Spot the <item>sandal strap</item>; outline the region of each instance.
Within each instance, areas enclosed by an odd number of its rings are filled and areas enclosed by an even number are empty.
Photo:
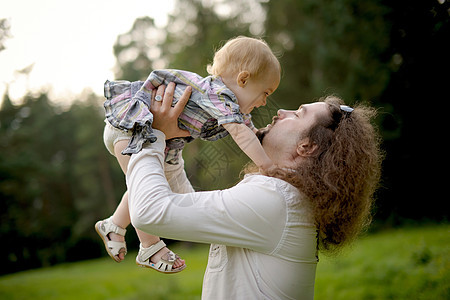
[[[105,226],[105,228],[106,234],[113,233],[123,236],[125,236],[126,232],[126,229],[122,228],[117,225],[112,221],[112,217],[111,217],[107,219],[106,219],[104,224]]]
[[[127,254],[127,250],[125,242],[109,241],[108,240],[107,245],[112,254],[115,256],[121,253],[122,251],[125,255]],[[123,250],[123,251],[120,250],[124,249]]]
[[[171,251],[165,254],[168,256],[168,260],[161,258],[161,260],[157,263],[156,264],[156,268],[161,271],[165,272],[172,271],[174,262],[177,258],[177,255]]]
[[[173,263],[167,263],[162,260],[161,260],[157,263],[156,268],[159,270],[165,272],[169,271],[169,273],[172,269],[173,265]]]
[[[166,246],[166,245],[161,239],[158,243],[154,244],[147,248],[144,248],[141,243],[140,246],[139,254],[141,262],[142,261],[145,261],[151,258],[153,255]]]

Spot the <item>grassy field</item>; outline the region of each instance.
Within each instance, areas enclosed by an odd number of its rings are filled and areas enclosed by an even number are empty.
[[[335,258],[321,258],[317,270],[315,291],[316,299],[407,299],[446,300],[450,299],[450,226],[445,224],[440,226],[429,226],[421,228],[409,228],[386,231],[368,236],[359,240],[354,246],[343,254]]]
[[[390,230],[370,235],[360,239],[354,246],[337,257],[331,258],[321,256],[316,275],[316,299],[434,299],[450,299],[450,225],[442,225]],[[84,299],[200,299],[202,281],[208,253],[208,246],[199,244],[189,248],[185,243],[170,247],[187,259],[188,268],[179,274],[166,275],[137,267],[134,263],[135,253],[129,253],[124,263],[116,264],[109,257],[82,262],[65,264],[43,269],[27,271],[0,277],[0,299]]]

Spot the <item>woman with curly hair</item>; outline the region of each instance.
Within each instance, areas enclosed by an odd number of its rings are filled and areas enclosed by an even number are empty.
[[[131,222],[134,226],[145,232],[173,239],[211,244],[206,272],[204,276],[202,299],[313,299],[316,267],[318,260],[318,251],[333,252],[352,241],[369,224],[372,198],[380,176],[381,154],[377,132],[370,123],[376,112],[367,106],[347,107],[338,97],[328,97],[319,102],[303,105],[292,111],[280,110],[270,125],[257,131],[257,135],[266,153],[277,167],[263,171],[254,166],[247,167],[243,180],[229,189],[195,193],[187,178],[182,162],[178,165],[164,164],[164,140],[186,134],[177,127],[176,120],[189,96],[189,90],[175,106],[171,107],[174,85],[168,85],[165,94],[163,86],[156,94],[164,95],[164,101],[152,104],[155,118],[153,124],[158,140],[131,157],[127,175],[127,184],[129,189]],[[170,191],[175,186],[185,193],[179,194]]]

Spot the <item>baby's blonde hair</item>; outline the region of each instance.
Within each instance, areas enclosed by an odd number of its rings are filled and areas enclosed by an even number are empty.
[[[248,71],[252,77],[257,78],[265,74],[269,71],[274,71],[281,72],[281,67],[277,58],[273,53],[268,45],[264,40],[242,36],[238,36],[238,37],[231,39],[221,48],[214,54],[213,64],[207,66],[207,72],[212,75],[222,76],[226,74],[236,74],[242,71]]]

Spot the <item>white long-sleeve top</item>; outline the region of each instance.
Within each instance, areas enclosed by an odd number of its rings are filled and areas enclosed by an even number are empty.
[[[194,192],[185,174],[183,164],[176,166],[167,165],[164,173],[164,157],[165,137],[162,132],[155,130],[158,140],[144,148],[140,153],[132,155],[128,168],[127,179],[130,211],[132,224],[140,230],[166,238],[211,244],[208,262],[203,282],[202,299],[313,299],[315,276],[317,261],[317,234],[312,218],[301,195],[295,187],[280,179],[259,175],[248,175],[237,185],[229,189],[204,192]]]

